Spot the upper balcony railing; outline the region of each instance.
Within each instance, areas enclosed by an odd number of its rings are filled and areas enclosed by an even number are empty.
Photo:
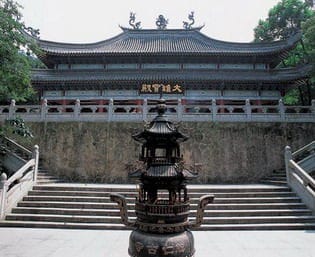
[[[143,104],[135,105],[118,105],[114,103],[113,99],[109,99],[108,104],[104,105],[81,105],[78,99],[74,105],[48,105],[45,99],[42,105],[16,105],[13,99],[11,104],[6,106],[0,106],[0,121],[20,117],[29,122],[57,122],[80,121],[92,122],[95,121],[99,122],[122,121],[135,122],[151,120],[156,114],[155,106],[149,104],[145,98]],[[252,105],[248,99],[244,105],[220,105],[213,99],[209,105],[184,103],[179,98],[177,104],[167,105],[167,114],[170,119],[176,121],[200,121],[204,122],[208,121],[217,122],[315,122],[315,100],[312,100],[312,106],[285,106],[281,99],[277,105]]]

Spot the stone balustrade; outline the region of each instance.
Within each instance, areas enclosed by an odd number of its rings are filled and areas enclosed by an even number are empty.
[[[155,105],[149,105],[146,98],[143,104],[137,105],[116,105],[111,98],[106,105],[81,105],[78,99],[74,105],[48,105],[45,99],[41,105],[16,105],[13,99],[11,104],[6,106],[0,106],[0,122],[8,119],[12,119],[18,116],[29,122],[43,122],[92,121],[106,122],[113,121],[122,121],[135,122],[151,120],[156,114]],[[167,105],[167,114],[169,118],[175,121],[202,121],[225,122],[315,122],[315,100],[313,100],[311,106],[285,106],[281,99],[277,105],[252,105],[248,99],[244,105],[220,105],[213,99],[211,105],[199,104],[185,104],[179,99],[177,104]]]
[[[315,179],[309,174],[315,170],[315,140],[309,144],[305,146],[293,153],[292,152],[290,147],[286,145],[285,152],[285,164],[287,180],[288,184],[297,195],[302,198],[303,202],[315,213]]]
[[[9,178],[5,172],[0,175],[0,220],[4,218],[6,214],[10,212],[12,208],[16,205],[35,184],[37,180],[38,167],[39,157],[39,148],[36,144],[34,147],[33,152],[30,151],[11,140],[2,136],[0,139],[0,144],[6,147],[6,151],[11,152],[11,151],[16,152],[16,149],[25,153],[21,156],[27,156],[23,165],[19,168],[18,168]]]

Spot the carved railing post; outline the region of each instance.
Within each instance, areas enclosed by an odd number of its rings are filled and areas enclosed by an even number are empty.
[[[285,107],[283,103],[283,100],[281,99],[279,99],[279,111],[281,120],[285,120]]]
[[[245,111],[247,119],[247,120],[251,120],[251,116],[252,114],[251,110],[250,101],[249,99],[246,99],[245,104]]]
[[[108,121],[112,121],[114,109],[113,107],[114,103],[114,100],[111,98],[109,102],[108,113]]]
[[[1,175],[0,182],[0,189],[1,199],[0,205],[1,203],[0,210],[0,220],[3,220],[5,218],[6,200],[6,196],[8,188],[7,183],[7,177],[6,173],[2,173]]]
[[[7,118],[12,119],[16,118],[15,117],[15,113],[16,101],[13,99],[12,98],[9,108],[9,117]]]
[[[211,104],[212,110],[211,109],[212,116],[212,120],[215,121],[216,121],[217,109],[216,100],[214,99],[212,99],[212,106]]]
[[[34,160],[35,161],[34,168],[33,180],[36,184],[37,180],[38,171],[39,159],[39,146],[37,145],[35,145],[33,150],[32,157]]]
[[[182,121],[183,108],[182,103],[182,101],[179,97],[177,107],[177,115],[178,121]]]
[[[79,119],[80,113],[80,100],[78,99],[76,99],[75,104],[74,111],[74,115],[75,119]]]
[[[42,101],[41,108],[41,120],[45,120],[46,119],[47,109],[47,99],[45,99]]]
[[[143,119],[145,121],[147,121],[147,117],[148,109],[147,99],[145,98],[143,101],[143,105],[142,109]]]
[[[289,186],[291,182],[290,179],[291,174],[290,173],[290,166],[289,164],[291,159],[292,161],[292,153],[291,148],[290,146],[286,146],[285,149],[285,165],[286,173],[287,183]]]

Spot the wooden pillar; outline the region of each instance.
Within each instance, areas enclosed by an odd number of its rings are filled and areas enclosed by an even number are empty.
[[[105,100],[103,99],[99,100],[98,101],[98,105],[104,105],[105,104]],[[104,112],[104,108],[103,107],[99,107],[98,110],[99,113],[103,113]]]
[[[224,104],[224,100],[222,99],[218,99],[217,101],[219,106],[218,109],[219,109],[219,113],[224,113],[225,111],[223,106]]]
[[[260,108],[262,105],[262,103],[260,99],[254,101],[255,104],[253,104],[257,106],[257,113],[262,113],[262,111],[263,113],[262,108]]]
[[[137,99],[136,101],[136,105],[138,106],[142,106],[143,102],[142,99]],[[137,106],[136,111],[137,113],[141,113],[141,107],[138,107]]]
[[[66,99],[62,99],[61,102],[62,107],[63,105],[62,110],[62,112],[66,112],[66,107],[65,107],[67,104],[67,100]]]

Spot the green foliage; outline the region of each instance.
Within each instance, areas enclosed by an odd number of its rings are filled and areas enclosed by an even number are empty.
[[[309,89],[310,99],[315,99],[315,15],[314,15],[304,23],[303,22],[302,27],[304,38],[305,48],[307,55],[308,63],[312,64],[311,79],[310,78]]]
[[[285,95],[283,100],[286,105],[299,105],[299,99],[300,95],[298,89],[293,89],[291,90]]]
[[[286,67],[290,67],[310,62],[312,49],[314,49],[314,40],[315,35],[313,26],[309,21],[314,20],[314,13],[310,7],[310,2],[298,0],[282,0],[269,11],[267,19],[263,20],[259,20],[258,25],[254,30],[255,37],[254,41],[259,42],[268,42],[285,39],[296,33],[301,31],[303,26],[303,42],[299,43],[289,54],[286,59],[285,58],[279,66]],[[293,89],[288,92],[284,98],[285,104],[295,105],[300,104],[305,105],[310,103],[314,93],[314,87],[309,83],[305,86]],[[307,36],[306,31],[308,27],[310,35]],[[309,37],[309,39],[305,38]]]
[[[32,52],[36,52],[38,51],[34,43],[25,36],[25,30],[35,35],[38,32],[28,27],[21,21],[20,5],[12,0],[0,0],[0,102],[8,102],[12,99],[19,101],[25,101],[32,96],[34,92],[30,84],[31,70],[32,63],[28,55]]]
[[[313,65],[312,74],[312,82],[315,83],[315,15],[314,15],[304,23],[303,24],[302,26],[304,37],[305,48],[307,52],[308,56],[308,61]]]
[[[33,138],[33,136],[29,128],[30,127],[27,127],[23,119],[19,117],[17,117],[17,118],[9,120],[6,120],[5,125],[4,123],[1,127],[0,125],[0,136],[16,137],[15,136],[26,138]]]
[[[271,9],[268,14],[268,18],[265,20],[259,20],[258,25],[254,30],[255,42],[268,41],[272,41],[280,39],[286,39],[291,35],[301,30],[302,23],[312,16],[312,11],[309,5],[303,1],[299,0],[282,0]]]

